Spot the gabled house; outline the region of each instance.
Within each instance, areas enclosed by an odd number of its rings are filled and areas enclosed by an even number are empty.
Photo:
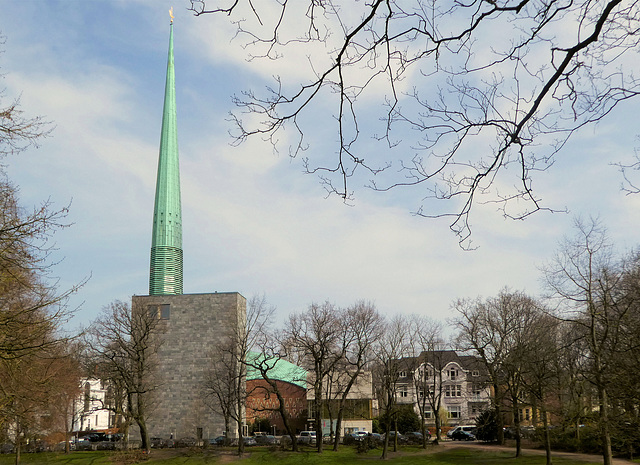
[[[398,404],[411,404],[418,415],[423,405],[425,421],[429,424],[434,424],[434,414],[429,398],[439,400],[440,409],[442,424],[450,426],[467,423],[473,423],[478,415],[490,406],[491,394],[487,375],[479,359],[473,356],[458,355],[454,350],[424,351],[417,357],[405,357],[400,362],[400,371],[396,388],[396,400]],[[426,402],[422,402],[425,395],[429,396]]]

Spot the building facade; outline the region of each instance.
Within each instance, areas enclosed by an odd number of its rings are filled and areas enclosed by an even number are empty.
[[[230,329],[239,328],[245,324],[246,299],[237,292],[224,293],[170,295],[158,296],[133,296],[133,308],[155,312],[160,320],[158,327],[161,340],[157,354],[156,383],[148,425],[150,436],[168,438],[194,437],[200,439],[218,436],[224,431],[224,422],[222,417],[205,404],[203,390],[213,362],[211,349],[226,338]]]
[[[373,418],[377,409],[377,402],[374,394],[372,373],[368,371],[360,373],[347,395],[340,431],[341,436],[351,433],[361,431],[372,432]],[[323,383],[325,387],[324,406],[321,420],[324,435],[336,430],[336,419],[340,401],[345,391],[344,387],[348,384],[350,376],[347,372],[341,373],[335,373],[332,379],[326,378]],[[313,430],[315,406],[315,394],[313,389],[309,389],[307,394],[309,418],[307,428]],[[310,374],[309,386],[313,386],[313,375]]]
[[[72,410],[71,427],[71,431],[76,432],[92,431],[95,432],[104,432],[109,430],[114,427],[114,414],[106,408],[109,404],[108,393],[108,387],[104,380],[92,378],[85,378],[81,380],[82,393],[75,401]]]
[[[453,426],[463,424],[474,423],[477,416],[491,405],[491,392],[486,373],[479,359],[472,356],[462,356],[451,350],[424,352],[418,357],[403,359],[396,388],[396,399],[399,404],[411,404],[419,415],[420,401],[427,391],[432,395],[440,396],[441,411],[439,413],[444,425]],[[434,415],[438,413],[433,411],[427,403],[425,410],[425,418],[428,424],[435,424]]]

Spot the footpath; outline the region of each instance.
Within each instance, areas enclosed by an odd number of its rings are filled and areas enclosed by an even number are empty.
[[[499,450],[510,451],[515,454],[515,445],[511,446],[504,446],[485,444],[474,442],[441,441],[439,444],[445,448],[472,448],[486,450]],[[588,462],[603,463],[603,457],[600,455],[555,451],[551,451],[552,458],[558,457],[563,458],[569,458]],[[523,455],[546,455],[545,450],[528,448],[523,447],[521,451]],[[612,465],[638,465],[638,462],[617,458],[613,458]]]

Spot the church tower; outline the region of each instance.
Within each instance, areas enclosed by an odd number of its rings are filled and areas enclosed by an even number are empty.
[[[174,62],[173,55],[173,18],[170,27],[170,34],[161,135],[157,175],[150,266],[149,295],[178,295],[183,293],[183,270],[182,227],[180,181],[178,149]]]
[[[246,322],[246,299],[238,292],[214,292],[183,295],[183,270],[182,227],[176,115],[175,80],[173,54],[173,16],[170,31],[169,48],[156,187],[149,283],[149,295],[133,295],[132,300],[132,312],[141,312],[159,320],[154,330],[158,332],[160,342],[152,363],[154,367],[153,382],[157,387],[150,396],[153,406],[146,423],[151,436],[167,438],[194,437],[199,441],[220,435],[225,429],[224,418],[206,405],[203,391],[215,360],[211,353],[215,346],[227,341],[230,334],[240,334]]]

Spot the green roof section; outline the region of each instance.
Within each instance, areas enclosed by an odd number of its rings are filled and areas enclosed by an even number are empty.
[[[177,122],[176,96],[175,91],[175,76],[173,52],[173,20],[170,29],[169,47],[161,134],[156,185],[150,265],[149,295],[174,295],[183,293],[183,264],[181,203]]]
[[[305,389],[307,388],[307,372],[305,369],[278,357],[268,357],[264,354],[254,352],[250,352],[247,356],[247,363],[246,380],[258,380],[263,379],[260,370],[250,365],[259,365],[265,367],[268,371],[269,378],[293,384]]]

